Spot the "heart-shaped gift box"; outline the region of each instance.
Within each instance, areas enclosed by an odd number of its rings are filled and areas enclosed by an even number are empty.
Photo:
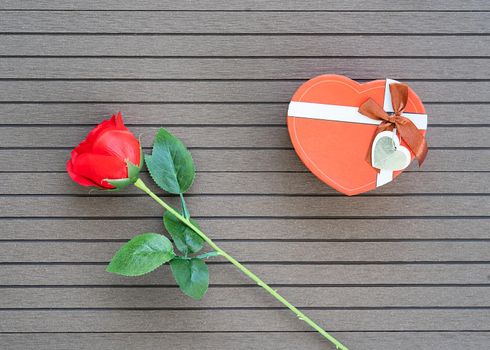
[[[354,195],[368,191],[387,183],[400,174],[404,170],[381,170],[374,168],[370,161],[372,145],[378,133],[378,127],[384,121],[370,118],[359,112],[359,107],[371,98],[389,114],[393,112],[390,85],[399,83],[391,79],[371,81],[361,84],[344,76],[336,75],[323,75],[314,78],[301,85],[292,97],[288,112],[288,130],[295,150],[305,165],[320,179],[338,191],[348,195]],[[421,135],[425,136],[427,125],[427,116],[422,102],[412,89],[408,87],[408,96],[402,117],[408,118],[416,127]],[[393,137],[398,138],[395,143],[400,147],[410,150],[410,162],[414,157],[414,152],[408,147],[406,142],[395,129]]]

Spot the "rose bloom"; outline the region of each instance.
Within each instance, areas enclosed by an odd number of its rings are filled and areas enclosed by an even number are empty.
[[[95,127],[87,136],[71,153],[71,157],[68,161],[66,167],[68,173],[73,180],[79,184],[85,186],[95,186],[104,189],[112,189],[116,188],[105,180],[125,179],[128,178],[128,161],[134,165],[139,166],[141,161],[141,149],[139,141],[134,136],[125,126],[122,119],[120,111],[117,115],[112,115],[112,119],[104,121]]]

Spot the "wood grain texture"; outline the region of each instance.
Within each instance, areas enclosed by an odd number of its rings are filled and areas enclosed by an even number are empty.
[[[290,310],[221,310],[216,310],[1,310],[0,332],[21,332],[26,328],[33,332],[68,332],[72,331],[83,332],[119,332],[157,331],[177,332],[187,330],[213,332],[232,331],[236,332],[251,331],[309,331],[308,326],[290,314]],[[464,330],[487,331],[490,320],[490,314],[487,309],[425,310],[410,309],[406,310],[392,310],[308,310],[309,315],[320,324],[325,325],[332,331],[357,331],[361,330],[382,331],[453,331]]]
[[[232,219],[216,218],[200,218],[199,223],[208,235],[214,239],[225,240],[310,240],[366,240],[419,240],[450,239],[488,239],[488,227],[490,223],[490,218],[427,218],[351,219],[280,219],[236,218]],[[121,219],[115,220],[99,218],[93,219],[51,219],[47,218],[35,219],[12,218],[1,220],[1,224],[4,229],[0,233],[0,240],[113,240],[121,240],[130,239],[135,233],[144,232],[163,232],[162,224],[159,220],[151,219]]]
[[[89,101],[94,102],[227,102],[288,102],[301,83],[297,81],[0,81],[0,102],[35,102],[39,101],[52,102],[64,101],[69,102]],[[451,81],[447,82],[429,81],[414,81],[408,82],[420,98],[427,102],[487,102],[490,98],[490,81]]]
[[[195,301],[182,294],[178,288],[151,288],[145,287],[139,288],[7,288],[2,290],[2,299],[0,305],[0,310],[6,308],[120,308],[122,304],[127,308],[274,308],[282,306],[258,287],[251,288],[247,287],[211,287],[201,301]],[[422,287],[281,287],[276,290],[280,293],[297,307],[317,308],[388,307],[490,307],[490,298],[489,287]]]
[[[44,125],[95,125],[117,111],[122,111],[126,125],[152,125],[166,127],[170,125],[212,125],[216,126],[253,125],[284,126],[288,103],[191,103],[144,103],[134,104],[121,102],[122,103],[72,103],[68,105],[61,103],[51,103],[47,104],[39,103],[4,103],[0,109],[0,124],[7,125],[31,125],[35,124]],[[477,125],[490,126],[490,121],[487,117],[488,104],[426,103],[425,107],[429,116],[429,125],[459,125],[466,126]]]
[[[275,286],[281,285],[306,286],[371,286],[438,286],[462,287],[466,285],[489,287],[488,272],[488,264],[476,263],[454,263],[450,264],[418,263],[394,264],[396,263],[368,264],[362,263],[353,264],[303,264],[295,263],[289,264],[279,263],[273,264],[249,263],[245,264],[266,281]],[[117,287],[146,286],[175,286],[175,282],[168,269],[165,265],[160,272],[132,278],[107,273],[105,264],[37,264],[16,264],[2,265],[0,272],[0,284],[11,287],[20,286],[79,286]],[[240,273],[232,266],[228,264],[213,264],[209,266],[213,286],[256,286],[247,277]]]
[[[187,193],[192,194],[246,194],[269,195],[339,195],[336,191],[326,185],[309,172],[297,173],[271,173],[267,176],[260,172],[232,173],[199,173],[193,185]],[[431,172],[407,172],[399,177],[393,182],[365,194],[366,196],[375,195],[440,194],[490,194],[490,189],[487,185],[490,180],[490,172],[467,173]],[[80,186],[72,181],[66,173],[0,173],[0,194],[69,195],[85,195],[90,194],[88,189]],[[158,195],[165,195],[163,191],[152,184],[149,174],[144,173],[140,176]],[[120,192],[120,196],[141,194],[140,190],[134,187],[128,187],[124,192]],[[90,193],[93,196],[113,195],[115,194],[99,191]],[[24,184],[33,183],[39,183],[43,186],[16,186],[20,183]],[[417,182],[417,186],[412,185]]]
[[[395,77],[399,80],[409,79],[489,79],[488,60],[479,58],[439,59],[416,58],[408,59],[387,57],[383,58],[295,58],[291,59],[275,58],[150,58],[143,59],[139,58],[4,58],[0,67],[0,78],[21,79],[148,79],[269,79],[306,79],[329,72],[345,75],[357,80],[362,79],[372,80],[384,76]],[[361,65],[363,70],[359,71]]]
[[[289,149],[282,150],[274,149],[193,149],[192,154],[197,168],[201,171],[217,171],[234,172],[238,171],[257,172],[275,172],[279,171],[288,172],[308,172],[293,150]],[[462,171],[466,172],[483,171],[490,171],[490,149],[435,149],[430,151],[424,164],[420,168],[413,163],[405,172],[415,171],[419,172],[430,171]],[[66,162],[69,157],[70,149],[17,149],[0,149],[0,168],[8,171],[19,172],[45,171],[49,172],[66,170]]]
[[[134,57],[213,56],[252,56],[309,57],[313,56],[330,57],[362,57],[366,56],[387,57],[448,57],[490,57],[490,36],[448,35],[413,35],[400,37],[396,35],[361,35],[357,34],[336,36],[324,35],[202,35],[95,35],[31,35],[27,34],[17,35],[0,35],[0,44],[3,49],[0,56],[18,55],[37,56],[130,56]],[[400,40],[404,45],[403,50],[399,50]],[[358,70],[356,75],[363,71]]]
[[[449,241],[435,242],[332,242],[245,242],[221,242],[220,247],[231,254],[239,260],[251,262],[404,262],[480,262],[490,260],[490,242],[453,242]],[[86,262],[93,262],[108,263],[113,255],[124,243],[117,242],[34,242],[0,242],[0,263],[11,262],[19,263],[34,262],[61,262],[65,263]],[[224,258],[217,257],[213,261],[227,262]]]
[[[75,343],[78,350],[90,350],[97,349],[118,350],[122,348],[130,350],[138,350],[142,348],[158,348],[162,344],[174,348],[192,348],[198,342],[200,349],[207,350],[216,349],[217,344],[227,349],[244,350],[257,349],[278,350],[299,349],[324,350],[327,344],[318,337],[313,336],[311,332],[281,333],[262,332],[254,333],[195,333],[167,333],[126,333],[56,334],[0,334],[0,341],[9,344],[10,350],[52,350],[55,345],[61,349],[72,348]],[[366,350],[378,350],[381,346],[386,349],[412,350],[415,345],[418,350],[443,350],[464,347],[469,347],[474,350],[487,350],[490,335],[486,332],[340,332],[335,334],[347,344],[362,344],[362,348]]]
[[[179,291],[167,265],[149,275],[129,278],[104,272],[106,264],[116,249],[138,232],[163,232],[160,208],[133,187],[119,194],[91,193],[71,182],[64,170],[70,150],[93,126],[117,111],[122,111],[129,126],[148,150],[157,127],[167,127],[190,145],[199,173],[186,201],[207,234],[240,260],[352,349],[486,350],[490,347],[489,212],[490,149],[488,108],[490,99],[490,3],[484,0],[343,1],[241,0],[170,1],[166,0],[5,0],[0,2],[0,319],[0,347],[10,350],[191,348],[251,350],[327,349],[329,345],[222,258],[210,261],[211,288],[202,302],[191,301]],[[422,99],[429,115],[429,157],[421,169],[414,165],[393,182],[367,194],[351,198],[341,196],[310,174],[292,150],[285,124],[287,104],[301,82],[321,73],[343,74],[362,81],[390,77],[408,82]],[[146,170],[141,177],[150,184]]]
[[[244,127],[235,127],[229,126],[217,127],[187,126],[185,127],[166,127],[169,131],[181,139],[188,147],[195,148],[283,148],[287,147],[291,148],[289,134],[286,126],[274,127],[256,126]],[[90,131],[93,127],[62,127],[0,127],[0,147],[27,147],[31,148],[70,147],[76,146]],[[486,137],[490,132],[490,127],[465,127],[437,127],[428,129],[427,143],[432,147],[470,148],[475,147],[486,148],[490,147],[490,140]],[[142,147],[151,147],[155,135],[160,127],[132,127],[131,131],[136,135],[141,135],[141,141]]]
[[[486,12],[417,12],[413,13],[393,12],[388,13],[378,12],[251,12],[194,12],[190,11],[176,12],[99,11],[95,12],[81,11],[2,11],[0,15],[0,32],[5,33],[150,33],[170,34],[189,33],[232,34],[264,33],[349,34],[393,33],[414,34],[422,33],[437,34],[486,34],[490,33],[484,23],[490,20],[490,14]],[[450,21],[450,26],[445,24]]]
[[[285,197],[262,195],[229,196],[223,195],[201,195],[188,200],[188,207],[195,217],[337,217],[399,217],[403,216],[428,217],[440,216],[457,217],[463,216],[474,217],[488,216],[490,209],[490,203],[488,196],[478,195],[445,196],[441,195],[427,196],[404,196],[400,197],[388,196],[345,197],[315,196],[289,196]],[[118,197],[106,197],[30,196],[0,197],[1,217],[128,217],[160,217],[163,209],[146,197],[135,197],[130,200],[122,200]],[[174,205],[178,203],[175,197],[167,201]],[[379,208],[379,203],[383,203],[382,209]]]
[[[340,2],[332,0],[306,0],[299,3],[293,0],[273,0],[265,2],[253,0],[205,0],[197,2],[191,1],[183,1],[177,2],[170,0],[143,0],[136,2],[129,0],[85,0],[81,1],[69,0],[3,0],[0,9],[38,9],[43,10],[47,9],[70,10],[194,10],[217,11],[224,10],[247,11],[252,10],[256,11],[283,10],[302,11],[306,9],[311,11],[363,10],[393,11],[414,10],[420,11],[435,10],[490,10],[488,3],[484,0],[470,0],[463,2],[455,0],[436,0],[429,2],[421,0],[406,2],[394,2],[386,0],[368,0],[360,3],[354,0],[348,0]]]

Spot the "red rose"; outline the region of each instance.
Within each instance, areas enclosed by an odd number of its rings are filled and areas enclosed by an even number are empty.
[[[135,137],[125,126],[122,119],[120,111],[117,115],[113,115],[110,120],[105,120],[93,129],[88,135],[71,153],[71,158],[68,160],[66,168],[68,173],[74,181],[84,186],[95,186],[104,189],[112,189],[126,186],[137,180],[139,170],[142,164],[141,147],[139,142]],[[109,183],[108,180],[116,180]]]

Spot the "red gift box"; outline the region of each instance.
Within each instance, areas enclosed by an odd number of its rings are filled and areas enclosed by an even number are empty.
[[[405,106],[402,106],[403,112],[396,114],[403,123],[396,123],[392,101],[393,89],[398,82],[389,79],[373,81],[361,84],[343,76],[335,75],[322,75],[307,81],[296,91],[291,100],[287,116],[289,134],[296,152],[306,166],[320,179],[338,191],[348,195],[353,195],[372,190],[391,181],[403,171],[380,170],[373,167],[370,161],[371,147],[381,128],[388,126],[388,130],[395,128],[393,135],[396,144],[403,150],[409,150],[411,156],[406,165],[418,154],[420,164],[426,154],[420,155],[421,150],[415,149],[413,141],[408,136],[420,136],[425,148],[425,136],[427,125],[427,117],[424,106],[418,96],[408,86]],[[360,106],[366,107],[371,98],[384,116],[376,118],[361,113]],[[401,129],[412,123],[412,135]]]

